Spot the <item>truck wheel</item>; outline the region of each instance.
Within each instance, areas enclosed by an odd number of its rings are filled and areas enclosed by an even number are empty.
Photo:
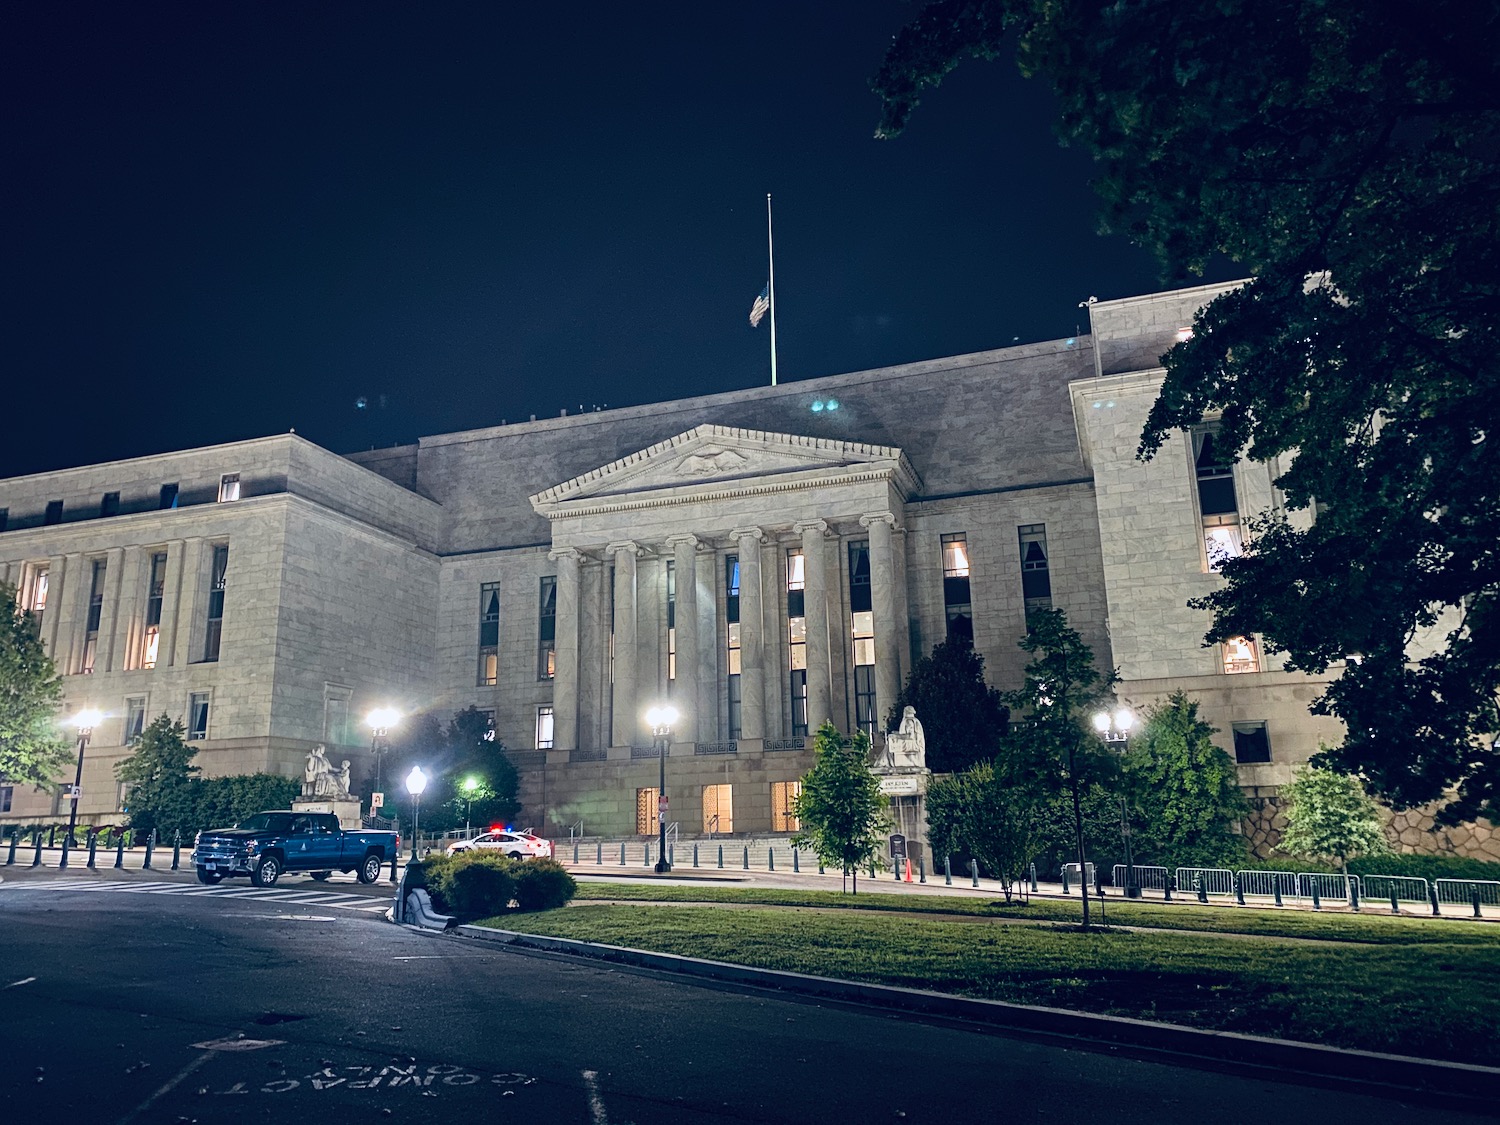
[[[197,867],[196,871],[198,880],[202,883],[211,885],[219,883],[223,877],[221,873],[208,871],[202,867]]]
[[[252,884],[261,887],[269,887],[275,884],[282,870],[281,860],[276,855],[269,855],[262,858],[252,872]]]
[[[380,875],[383,865],[383,858],[373,852],[365,857],[359,868],[357,876],[360,883],[369,884],[376,882]]]

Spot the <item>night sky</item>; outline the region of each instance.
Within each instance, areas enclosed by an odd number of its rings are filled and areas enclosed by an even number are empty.
[[[4,335],[0,477],[283,432],[290,428],[339,452],[597,405],[623,406],[768,382],[768,328],[751,329],[746,316],[766,280],[765,193],[775,194],[780,377],[786,381],[1071,335],[1084,323],[1077,302],[1162,288],[1156,263],[1118,238],[1098,237],[1086,155],[1056,145],[1050,92],[1006,62],[962,66],[894,142],[872,140],[880,109],[868,86],[891,36],[917,8],[886,1],[752,4],[96,3],[10,0],[0,10],[0,321]]]

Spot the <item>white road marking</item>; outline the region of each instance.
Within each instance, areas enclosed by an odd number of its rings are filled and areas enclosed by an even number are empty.
[[[592,1070],[583,1070],[582,1075],[586,1090],[592,1125],[609,1125],[608,1115],[598,1089],[597,1072]]]
[[[6,989],[17,987],[34,982],[37,978],[33,976],[15,981],[3,987]]]
[[[30,890],[75,891],[97,893],[167,895],[181,897],[207,897],[293,904],[301,906],[323,906],[370,913],[382,913],[388,908],[388,899],[383,895],[378,898],[355,893],[323,889],[257,888],[252,886],[206,887],[190,883],[156,881],[141,883],[116,882],[94,883],[65,878],[25,883],[7,883],[0,886],[0,890]]]
[[[283,1045],[286,1041],[274,1039],[253,1039],[236,1036],[229,1036],[218,1039],[191,1044],[194,1048],[209,1051],[249,1051]]]
[[[164,1096],[170,1092],[194,1071],[206,1063],[213,1056],[207,1052],[194,1059],[135,1108],[119,1120],[115,1125],[127,1125]]]

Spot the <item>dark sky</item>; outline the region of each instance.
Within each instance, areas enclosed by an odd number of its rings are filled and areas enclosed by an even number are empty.
[[[768,330],[748,327],[748,308],[766,280],[765,192],[775,193],[779,356],[784,381],[1074,334],[1081,300],[1159,289],[1156,265],[1120,239],[1096,236],[1089,159],[1054,142],[1050,93],[1005,62],[961,67],[894,143],[872,140],[879,107],[868,86],[891,36],[917,8],[885,0],[743,4],[98,3],[8,0],[0,9],[0,316],[4,385],[0,477],[287,431],[342,451],[604,403],[615,407],[768,382]]]

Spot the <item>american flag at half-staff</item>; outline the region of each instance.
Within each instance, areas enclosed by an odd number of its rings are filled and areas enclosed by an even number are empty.
[[[770,307],[769,283],[755,299],[752,305],[749,316],[749,322],[752,327],[758,327]]]
[[[771,204],[771,197],[768,192],[767,203],[768,281],[761,293],[755,298],[750,311],[749,322],[752,327],[757,327],[769,312],[770,326],[770,362],[771,386],[777,386],[776,323],[774,288],[775,281],[774,268],[774,247],[772,239]]]

